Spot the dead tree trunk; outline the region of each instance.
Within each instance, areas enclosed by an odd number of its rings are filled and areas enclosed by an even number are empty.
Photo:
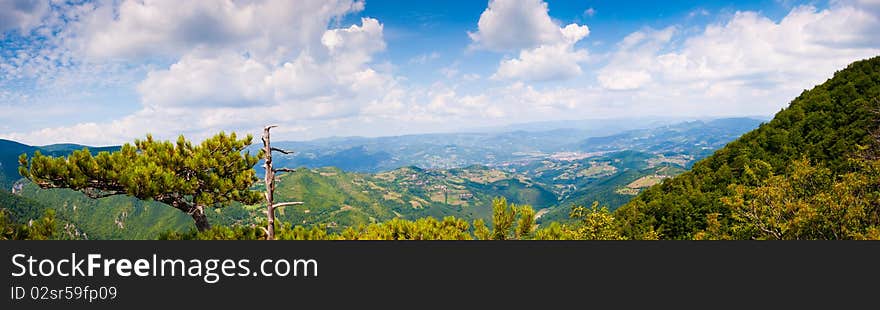
[[[267,203],[267,226],[265,230],[267,236],[267,240],[275,240],[275,208],[290,205],[303,204],[300,202],[274,203],[275,178],[276,172],[293,172],[293,170],[285,168],[278,169],[274,169],[272,161],[272,152],[277,151],[286,154],[290,154],[293,152],[271,147],[270,138],[270,129],[278,126],[273,125],[264,127],[262,139],[264,146],[263,150],[264,154],[265,182],[266,189],[265,196]]]
[[[275,175],[272,162],[272,152],[270,142],[270,129],[275,126],[268,126],[264,128],[262,139],[264,146],[264,152],[265,183],[266,189],[265,194],[267,205],[267,217],[268,221],[267,228],[267,240],[274,240],[275,233],[274,224],[275,218],[273,198],[275,188],[274,177]]]

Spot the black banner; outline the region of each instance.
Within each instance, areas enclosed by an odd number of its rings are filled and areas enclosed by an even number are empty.
[[[270,304],[286,308],[312,307],[415,308],[431,307],[472,308],[481,305],[551,308],[564,306],[586,308],[600,305],[621,308],[635,306],[660,307],[690,305],[702,308],[766,305],[770,302],[789,307],[798,304],[839,308],[874,301],[880,270],[880,242],[669,242],[628,241],[612,242],[516,241],[505,242],[393,241],[201,241],[0,241],[3,252],[3,281],[6,285],[3,309],[23,309],[35,307],[71,308],[169,307],[173,309],[188,307],[250,308]]]

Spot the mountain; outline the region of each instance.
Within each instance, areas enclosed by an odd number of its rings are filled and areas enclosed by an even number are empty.
[[[567,150],[574,150],[577,142],[587,135],[587,131],[571,129],[559,129],[555,130],[534,132],[522,130],[496,133],[467,133],[427,134],[372,138],[354,137],[320,139],[306,142],[273,142],[273,146],[296,151],[290,155],[280,154],[274,157],[277,166],[297,167],[302,166],[313,168],[332,166],[340,167],[347,171],[374,173],[391,170],[401,167],[410,166],[445,169],[477,165],[489,165]]]
[[[553,206],[557,201],[556,196],[551,192],[523,177],[484,167],[474,167],[446,170],[405,167],[378,174],[366,174],[343,171],[337,168],[299,169],[295,172],[283,175],[279,179],[276,192],[279,201],[304,201],[303,205],[288,207],[278,215],[284,220],[299,224],[328,224],[332,227],[342,227],[379,221],[385,221],[397,217],[413,219],[429,216],[439,218],[453,216],[469,219],[491,217],[491,202],[494,197],[504,196],[514,203],[531,205],[538,210]]]
[[[84,238],[93,239],[154,239],[159,233],[169,231],[186,231],[192,226],[192,219],[182,212],[160,203],[149,201],[143,201],[127,196],[113,196],[100,199],[92,199],[76,191],[65,189],[57,189],[43,190],[32,184],[27,184],[23,189],[20,196],[31,201],[36,201],[44,208],[54,209],[58,217],[65,221],[73,224],[84,234]],[[25,218],[35,218],[42,213],[42,210],[27,213]]]
[[[57,144],[42,146],[31,146],[12,141],[0,139],[0,207],[9,210],[14,218],[24,221],[39,218],[46,209],[54,209],[59,220],[65,224],[65,230],[74,230],[66,233],[79,233],[80,238],[115,239],[152,239],[160,232],[171,230],[181,230],[190,226],[191,219],[163,205],[153,202],[144,202],[128,197],[113,197],[97,200],[93,200],[78,192],[63,189],[41,190],[34,185],[28,184],[16,189],[17,194],[10,193],[15,182],[21,179],[18,172],[18,158],[22,153],[32,154],[36,151],[53,156],[66,156],[76,150],[87,148],[93,153],[119,150],[118,146],[94,147],[75,144]],[[129,229],[115,229],[125,225],[127,220]]]
[[[36,151],[40,151],[43,155],[60,156],[65,156],[76,150],[82,149],[86,147],[90,149],[91,152],[96,153],[102,151],[112,151],[118,149],[118,147],[91,147],[75,144],[58,144],[43,146],[32,146],[8,140],[0,139],[0,190],[10,191],[14,182],[20,178],[18,171],[18,158],[22,153],[32,154]]]
[[[674,117],[629,117],[627,118],[593,119],[542,121],[520,123],[498,126],[488,126],[469,128],[464,128],[462,132],[482,132],[497,133],[519,131],[541,132],[543,131],[564,130],[568,131],[575,130],[587,132],[589,136],[603,136],[612,135],[623,131],[652,128],[684,122],[689,120],[688,118]]]
[[[709,155],[716,150],[745,133],[758,127],[764,120],[749,118],[725,118],[705,121],[701,120],[684,122],[650,129],[632,130],[609,136],[589,138],[584,140],[580,145],[580,149],[587,152],[634,150],[664,155],[668,157],[685,156],[702,158]]]
[[[583,139],[578,145],[580,151],[555,153],[541,158],[508,163],[495,166],[501,169],[522,174],[554,192],[559,200],[557,206],[539,214],[539,222],[568,220],[568,212],[573,205],[589,205],[596,200],[613,211],[626,203],[644,189],[683,172],[695,162],[744,133],[759,126],[761,119],[745,118],[727,118],[722,119],[691,121],[668,125],[648,130],[642,129],[626,131],[609,136]]]
[[[755,128],[764,120],[751,118],[730,118],[672,123],[668,120],[644,120],[630,122],[603,120],[589,120],[581,124],[576,121],[527,124],[496,128],[509,130],[467,133],[424,134],[374,138],[356,137],[336,137],[303,142],[274,142],[273,146],[296,151],[291,155],[276,154],[276,166],[319,168],[333,166],[349,171],[371,173],[387,171],[406,166],[417,166],[423,168],[449,169],[474,165],[499,166],[517,162],[539,161],[561,152],[607,152],[631,150],[665,154],[669,156],[687,156],[701,158],[747,131]],[[569,126],[574,128],[556,128],[556,126]],[[607,128],[597,127],[606,124]],[[532,129],[551,128],[542,130]]]
[[[38,218],[47,207],[44,204],[32,199],[13,194],[6,191],[0,191],[0,205],[5,209],[11,213],[12,218],[22,220]]]
[[[20,178],[18,171],[18,157],[23,153],[33,153],[38,148],[12,141],[0,139],[0,189],[7,191],[10,191],[13,183]]]
[[[539,214],[538,223],[567,220],[570,207],[599,201],[613,209],[624,204],[647,187],[681,173],[703,154],[703,150],[733,139],[748,128],[757,126],[760,120],[742,119],[695,121],[663,126],[654,131],[640,129],[622,132],[603,138],[585,138],[582,132],[559,129],[539,132],[520,131],[495,133],[445,134],[374,138],[335,138],[304,142],[273,144],[301,151],[293,161],[276,160],[278,166],[299,167],[296,172],[279,175],[276,193],[276,201],[304,201],[304,205],[287,207],[279,210],[278,218],[299,225],[326,224],[334,231],[350,226],[393,219],[454,216],[466,219],[490,218],[492,198],[503,196],[513,203],[532,205]],[[74,191],[62,189],[43,190],[27,183],[20,196],[40,204],[21,218],[36,218],[47,208],[55,208],[58,217],[75,225],[90,239],[151,239],[164,231],[185,231],[192,228],[191,219],[177,210],[161,204],[122,196],[94,200]],[[212,224],[255,224],[263,220],[263,206],[233,205],[210,211],[208,215]],[[10,142],[10,147],[2,149],[11,156],[3,161],[4,166],[16,167],[18,154],[36,151],[63,156],[82,145],[60,145],[33,147]],[[393,166],[407,161],[425,165]]]
[[[629,234],[637,235],[640,231],[651,230],[659,231],[663,237],[671,239],[691,239],[699,232],[710,228],[718,230],[718,225],[740,220],[731,211],[731,205],[751,201],[750,195],[789,195],[773,183],[799,182],[804,177],[803,159],[818,167],[818,171],[828,171],[829,178],[839,181],[842,176],[858,171],[857,159],[877,158],[878,109],[880,109],[880,56],[871,59],[855,62],[822,84],[802,93],[770,121],[721,148],[705,159],[694,164],[692,170],[649,188],[616,212]],[[812,182],[784,190],[797,192],[806,191],[820,183]],[[860,196],[869,197],[877,193],[867,188]],[[791,201],[812,196],[813,192],[794,197]],[[764,182],[774,176],[780,177],[769,183]],[[839,191],[847,188],[839,187],[826,189]],[[822,207],[806,203],[802,207]],[[827,192],[829,198],[840,192]],[[767,207],[767,203],[760,203],[756,206]],[[843,220],[832,225],[845,225]],[[838,203],[832,200],[821,205]],[[777,218],[776,222],[783,222],[783,218]],[[778,196],[766,196],[767,200]],[[866,210],[868,215],[875,211]]]
[[[415,219],[430,216],[438,218],[454,216],[466,219],[485,218],[491,217],[491,202],[494,197],[504,196],[514,203],[531,205],[538,210],[556,205],[557,199],[553,193],[523,177],[484,167],[475,166],[461,169],[441,170],[428,170],[415,167],[405,167],[378,174],[365,174],[345,171],[331,167],[311,169],[303,168],[279,176],[276,193],[276,201],[304,201],[302,206],[289,206],[278,210],[278,219],[300,225],[324,224],[333,232],[346,227],[385,221],[395,218]],[[29,183],[21,193],[22,198],[4,192],[8,196],[41,203],[38,207],[28,207],[29,211],[20,218],[34,218],[50,206],[57,211],[58,216],[76,225],[88,238],[103,239],[150,239],[165,231],[188,231],[192,226],[191,218],[172,208],[159,203],[139,200],[125,196],[115,196],[94,200],[80,193],[64,189],[43,190]],[[264,220],[264,206],[233,204],[223,208],[213,209],[207,214],[214,225],[254,224]]]
[[[538,222],[569,221],[569,212],[572,206],[590,206],[595,200],[611,210],[615,210],[626,203],[642,190],[663,180],[678,175],[686,170],[682,165],[670,163],[656,164],[652,161],[655,157],[647,153],[625,151],[596,158],[590,162],[581,164],[579,169],[579,163],[569,163],[537,177],[539,182],[550,185],[553,189],[561,190],[558,204],[541,215]],[[572,176],[573,180],[565,183],[564,179],[568,176]],[[571,171],[576,171],[574,175]]]
[[[378,173],[355,173],[333,168],[303,168],[279,181],[277,196],[290,200],[308,202],[289,210],[297,210],[284,219],[297,223],[319,223],[329,221],[342,225],[387,220],[390,214],[410,219],[428,216],[440,217],[450,215],[468,219],[489,217],[491,198],[499,196],[507,197],[511,202],[532,205],[538,212],[538,222],[568,221],[568,212],[573,205],[588,205],[597,200],[612,210],[626,203],[646,188],[679,174],[712,151],[760,124],[762,120],[749,117],[688,122],[664,126],[654,130],[632,130],[599,139],[586,139],[570,145],[574,151],[578,145],[591,152],[575,151],[531,154],[506,161],[492,161],[488,164],[446,169],[411,166]],[[392,149],[396,138],[384,140],[386,149]],[[512,140],[516,132],[491,137],[507,136]],[[358,139],[354,144],[370,141]],[[602,141],[586,145],[585,141]]]

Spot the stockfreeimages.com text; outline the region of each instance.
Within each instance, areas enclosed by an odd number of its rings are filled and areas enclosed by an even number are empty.
[[[16,254],[12,256],[13,271],[12,277],[22,277],[26,276],[35,277],[86,277],[101,276],[108,277],[114,274],[123,277],[137,276],[142,277],[201,277],[205,283],[213,284],[221,280],[221,276],[230,277],[260,276],[267,277],[318,277],[318,262],[314,259],[262,259],[256,264],[251,264],[251,259],[178,259],[160,258],[154,253],[151,258],[128,259],[124,258],[102,258],[100,254],[87,254],[81,257],[72,252],[70,258],[54,260],[50,259],[40,259],[23,254]]]

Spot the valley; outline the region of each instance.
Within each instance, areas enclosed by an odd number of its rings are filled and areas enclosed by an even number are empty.
[[[278,210],[278,219],[297,225],[323,225],[330,231],[339,231],[347,227],[386,221],[396,218],[409,219],[452,216],[469,220],[491,217],[493,197],[505,197],[512,203],[532,206],[537,212],[537,222],[567,221],[570,208],[576,205],[589,205],[595,200],[613,210],[627,202],[644,189],[683,172],[705,155],[761,123],[759,119],[740,118],[677,123],[650,129],[625,130],[606,137],[584,137],[586,131],[554,129],[549,131],[502,133],[455,134],[377,138],[345,138],[334,144],[327,141],[313,142],[302,150],[295,149],[308,143],[282,142],[277,144],[299,151],[292,156],[279,156],[278,166],[298,167],[295,172],[282,174],[278,177],[276,201],[304,201],[304,205],[290,206]],[[92,200],[77,192],[62,189],[42,190],[31,184],[21,183],[17,194],[39,205],[23,217],[38,217],[41,209],[54,209],[60,219],[76,227],[83,237],[101,239],[151,239],[163,231],[187,231],[192,224],[188,216],[162,204],[121,196]],[[263,220],[262,205],[233,204],[208,213],[212,223],[224,225],[249,225]],[[46,152],[58,156],[83,147],[78,145],[35,147],[20,145],[5,149],[3,167],[16,167],[17,152]],[[14,179],[5,177],[4,189],[11,189]],[[15,175],[12,169],[4,169],[4,175]],[[91,149],[96,153],[113,147]],[[259,163],[255,168],[259,175],[262,169]]]

